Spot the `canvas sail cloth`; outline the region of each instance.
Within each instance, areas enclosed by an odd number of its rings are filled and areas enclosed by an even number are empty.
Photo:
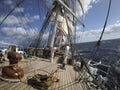
[[[76,23],[75,25],[76,21],[75,23],[76,19],[82,26],[84,26],[83,22],[80,20],[79,19],[76,14],[79,14],[75,12],[78,12],[78,7],[76,6],[79,6],[79,10],[82,11],[80,12],[84,14],[85,12],[83,2],[83,0],[77,0],[73,1],[65,0],[57,0],[55,1],[60,4],[60,7],[58,7],[58,10],[53,11],[51,16],[50,18],[50,22],[54,23],[56,21],[55,17],[57,12],[58,15],[57,20],[58,24],[57,22],[57,30],[59,30],[61,33],[60,34],[62,33],[62,35],[59,35],[57,34],[57,35],[62,37],[62,41],[65,41],[61,43],[66,43],[66,41],[68,34],[68,29],[69,31],[70,36],[74,36],[75,32],[75,27]],[[54,47],[53,46],[51,43],[51,36],[53,33],[53,35],[57,33],[57,32],[56,33],[52,32],[52,28],[51,31],[51,33],[50,31],[48,46]],[[67,21],[66,22],[65,13],[67,17]],[[54,2],[55,0],[53,0],[50,2]],[[68,4],[65,4],[66,3]]]
[[[60,44],[61,42],[62,41],[62,44],[65,44],[67,40],[67,36],[68,36],[68,27],[69,27],[70,33],[71,35],[74,35],[75,32],[75,27],[73,26],[73,23],[71,21],[68,21],[68,26],[67,26],[67,21],[66,21],[66,18],[61,14],[61,12],[58,13],[57,23],[58,22],[57,29],[58,32],[56,34],[57,36],[56,36],[56,41],[55,42],[56,42],[56,44]],[[54,18],[56,14],[54,11],[53,14],[50,20],[51,22],[54,22]],[[50,36],[52,35],[52,31]],[[60,36],[62,40],[60,40]],[[51,37],[49,37],[50,39]],[[49,44],[50,44],[50,41]],[[58,38],[59,38],[59,39]],[[59,40],[59,41],[58,40]],[[59,42],[60,41],[60,42]]]
[[[77,24],[75,24],[77,19],[81,25],[84,26],[84,24],[80,21],[82,20],[79,20],[75,13],[74,9],[73,7],[75,6],[75,2],[74,5],[68,1],[61,0],[57,0],[56,4],[57,3],[60,5],[56,7],[52,12],[52,14],[50,18],[51,24],[51,28],[49,36],[48,45],[48,47],[49,45],[52,53],[51,54],[51,61],[53,61],[54,53],[54,49],[56,40],[57,40],[61,41],[57,43],[60,45],[62,43],[66,44],[67,39],[68,41],[71,40],[72,40],[72,36],[74,36],[75,32],[74,34],[75,30],[75,26],[73,26]],[[61,36],[62,40],[56,38],[60,38],[58,36]],[[56,33],[61,32],[60,34],[62,35],[60,35]],[[68,4],[65,4],[66,3]],[[57,34],[57,37],[56,35]],[[69,37],[69,40],[68,39]],[[64,42],[61,42],[62,41]]]

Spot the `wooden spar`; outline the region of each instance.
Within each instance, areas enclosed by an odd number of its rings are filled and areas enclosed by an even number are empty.
[[[72,13],[72,11],[68,6],[64,4],[65,3],[60,0],[57,0],[58,4],[59,3],[67,9],[78,21],[83,27],[85,27],[84,23],[80,20],[79,19],[74,13],[73,11]]]
[[[54,24],[52,32],[51,40],[49,41],[51,41],[50,45],[51,51],[51,59],[50,57],[51,62],[53,62],[54,54],[54,44],[56,32],[57,26],[58,21],[57,23],[57,21],[59,10],[57,5],[56,10],[56,14],[54,22]]]
[[[83,5],[83,1],[79,0],[78,1],[81,7],[83,14],[85,13],[84,6]]]

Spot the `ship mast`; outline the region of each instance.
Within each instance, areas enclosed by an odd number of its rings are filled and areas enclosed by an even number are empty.
[[[48,37],[50,38],[49,41],[48,46],[50,46],[51,52],[51,59],[50,57],[51,62],[53,62],[54,52],[54,45],[56,41],[56,37],[55,39],[57,32],[57,31],[61,34],[62,32],[62,35],[58,35],[62,37],[59,38],[62,39],[61,41],[60,39],[59,44],[61,44],[63,39],[63,41],[64,41],[63,43],[67,42],[66,41],[66,39],[70,36],[67,34],[71,33],[69,34],[73,35],[75,30],[74,25],[73,17],[75,18],[74,20],[77,20],[83,27],[84,25],[81,20],[78,19],[78,18],[73,11],[73,10],[74,9],[69,7],[70,1],[62,0],[56,0],[55,3],[57,5],[55,10],[53,12],[53,18],[55,18],[51,21],[55,22],[51,25],[53,25],[51,28],[51,35]],[[71,16],[66,16],[70,18],[69,19],[69,21],[67,20],[65,15],[66,15],[70,14]],[[70,19],[71,17],[73,18],[71,19]],[[66,3],[68,4],[65,4]]]
[[[52,34],[50,42],[51,55],[51,59],[50,57],[51,62],[53,62],[54,54],[54,45],[56,33],[58,22],[57,21],[59,10],[59,6],[60,5],[56,4],[57,5],[55,11],[56,13],[53,25],[54,26],[50,28],[53,28],[52,33]]]

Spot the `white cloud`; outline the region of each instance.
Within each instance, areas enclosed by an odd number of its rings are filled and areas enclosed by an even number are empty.
[[[99,38],[102,31],[102,29],[98,29],[100,30],[89,30],[82,32],[77,32],[77,42],[84,42],[97,41]],[[102,39],[104,40],[111,39],[120,38],[120,23],[115,23],[117,24],[107,26],[103,35]]]
[[[83,3],[85,14],[89,11],[88,10],[92,8],[93,7],[92,4],[95,4],[99,2],[99,0],[83,0]],[[76,5],[77,3],[76,8],[77,13],[76,13],[78,17],[82,16],[82,12],[81,8],[77,2]]]
[[[9,15],[9,16],[4,22],[4,24],[11,25],[18,24],[18,20],[17,17],[16,17],[13,15]],[[0,21],[1,21],[6,17],[2,16],[0,17]]]
[[[21,24],[25,24],[29,22],[32,22],[34,20],[31,20],[26,17],[27,18],[23,17],[20,17],[12,15],[9,15],[5,21],[2,23],[8,26],[12,26]],[[0,18],[0,22],[6,17],[2,16]]]
[[[92,0],[92,2],[96,4],[97,3],[101,0]]]
[[[119,19],[118,21],[117,19],[116,23],[120,23]]]
[[[0,40],[0,46],[9,45],[11,43],[6,42],[2,40],[1,42]]]
[[[35,37],[38,33],[38,31],[37,30],[33,30],[31,29],[26,31],[27,35],[29,35],[29,37]]]
[[[47,33],[43,35],[43,39],[46,40],[48,39],[49,33]]]
[[[24,32],[26,31],[22,28],[18,28],[12,27],[3,27],[2,30],[1,30],[4,35],[7,36],[19,35],[23,35],[22,36],[26,34]]]
[[[76,28],[77,31],[81,29],[83,27],[81,25],[77,25]]]
[[[20,7],[18,9],[18,7],[13,11],[18,12],[24,12],[24,8]]]
[[[8,42],[6,43],[18,44],[22,42],[26,43],[27,42],[31,43],[30,39],[31,40],[34,39],[38,33],[38,31],[36,30],[28,29],[30,30],[25,30],[25,29],[21,27],[16,27],[18,28],[14,27],[3,27],[0,32],[1,32],[4,37],[4,41]]]
[[[4,0],[4,3],[8,5],[11,5],[13,3],[12,0]]]
[[[34,21],[35,20],[39,20],[40,19],[39,15],[34,15],[36,16],[33,16]]]
[[[17,25],[19,26],[20,24],[25,25],[25,24],[33,22],[40,19],[39,15],[30,16],[29,14],[26,14],[25,17],[16,16],[12,15],[9,15],[5,21],[2,23],[8,26],[12,26]],[[5,16],[1,16],[0,19],[0,23],[5,17]],[[25,11],[24,10],[24,9],[21,8],[21,10]],[[15,11],[18,12],[20,11]]]
[[[84,4],[85,14],[91,7],[92,9],[92,7],[91,3],[95,3],[91,1],[93,0],[84,0]]]
[[[106,34],[113,33],[117,33],[120,32],[120,23],[116,23],[116,24],[108,26],[105,31]],[[119,33],[119,34],[120,34],[120,33]]]
[[[38,32],[35,30],[30,30],[32,29],[28,30],[25,30],[25,29],[21,27],[16,27],[18,28],[14,27],[4,27],[1,29],[1,33],[3,33],[3,35],[7,36],[5,37],[10,37],[14,36],[23,38],[27,37],[31,37],[35,36]]]

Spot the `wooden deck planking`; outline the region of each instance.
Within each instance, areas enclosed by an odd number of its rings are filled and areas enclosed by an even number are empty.
[[[31,61],[21,62],[21,64],[18,64],[24,69],[25,73],[25,77],[22,79],[23,82],[12,83],[4,82],[5,81],[0,81],[0,90],[35,90],[32,86],[28,85],[27,84],[27,78],[28,76],[32,76],[34,75],[33,71],[34,69],[38,69],[45,70],[49,72],[55,71],[57,68],[57,64],[55,63],[50,63],[49,60],[43,59],[39,58],[41,59],[34,60],[36,61]],[[74,82],[75,77],[75,73],[72,68],[72,66],[66,65],[66,70],[59,69],[57,73],[56,73],[53,75],[59,79],[61,80],[59,82],[55,82],[49,89],[54,90],[83,90],[81,84],[81,83],[74,84],[70,84],[73,80]],[[39,70],[37,71],[35,72],[37,73],[42,73],[44,72]],[[24,82],[25,82],[26,83],[22,83]]]
[[[9,88],[13,86],[15,84],[13,83],[8,83],[4,88],[3,86],[4,90],[11,90]]]
[[[53,87],[52,85],[51,89],[56,88],[59,86],[60,79],[58,77],[60,76],[60,72],[59,70],[56,74],[55,72],[55,78],[56,76],[59,80],[59,82],[53,84]]]
[[[23,83],[21,83],[15,87],[14,90],[21,90],[19,89],[23,90],[20,88],[22,87],[26,84]]]
[[[76,90],[80,90],[80,88],[78,87],[75,86],[77,85],[73,84],[74,78],[71,78],[71,74],[68,72],[70,72],[69,69],[71,66],[68,66],[67,65],[66,70],[59,70],[58,72],[58,76],[56,76],[60,79],[59,83],[55,83],[54,88],[56,90],[75,90],[75,88],[77,88]],[[73,74],[73,73],[72,72],[72,74]],[[81,90],[82,90],[82,89],[81,88]]]
[[[15,90],[16,86],[17,87],[22,83],[20,82],[16,82],[18,83],[13,83],[15,84],[8,89],[10,90]]]
[[[4,84],[8,84],[3,81],[0,81],[0,87],[4,86]]]
[[[10,84],[7,82],[0,83],[0,90],[6,86]],[[2,82],[2,81],[1,81]]]
[[[67,73],[70,80],[70,82],[72,82],[74,78],[71,78],[71,77],[70,73]],[[69,90],[74,90],[75,86],[74,88],[74,85],[69,86],[72,88]]]

